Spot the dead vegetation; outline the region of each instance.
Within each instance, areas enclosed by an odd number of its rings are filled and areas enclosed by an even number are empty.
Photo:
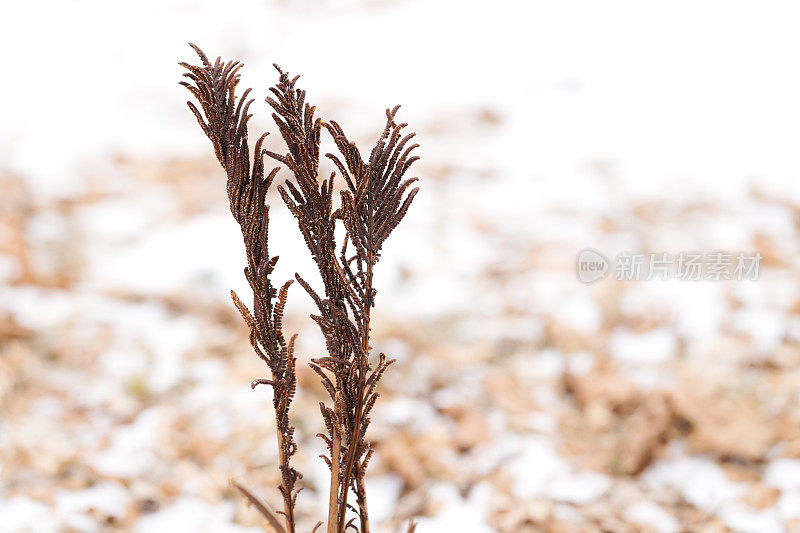
[[[306,99],[306,92],[296,87],[297,80],[278,68],[279,80],[267,101],[274,110],[273,118],[289,151],[284,155],[261,149],[266,133],[254,145],[254,158],[251,165],[248,138],[249,89],[236,96],[241,63],[216,61],[212,64],[198,47],[191,45],[201,60],[200,66],[181,63],[190,82],[182,82],[199,104],[188,103],[228,177],[227,189],[232,213],[242,229],[247,255],[245,274],[254,295],[252,313],[233,291],[233,300],[249,328],[252,347],[270,369],[271,378],[254,380],[251,386],[268,385],[273,389],[283,502],[284,527],[270,507],[241,485],[237,486],[278,531],[296,531],[295,509],[301,475],[290,463],[298,448],[289,412],[297,387],[295,334],[287,342],[283,330],[283,316],[292,279],[284,283],[279,292],[270,280],[279,256],[271,256],[268,246],[269,208],[267,194],[280,166],[265,173],[264,156],[277,160],[294,175],[294,181],[287,179],[277,190],[294,218],[318,271],[324,290],[321,295],[298,273],[294,277],[313,300],[320,314],[311,316],[324,336],[328,355],[312,359],[311,368],[316,372],[329,396],[329,404],[319,403],[326,432],[318,435],[325,443],[329,455],[323,457],[331,472],[327,533],[341,533],[350,528],[366,533],[370,531],[365,475],[374,450],[366,437],[371,412],[379,396],[377,389],[380,379],[393,361],[381,353],[376,361],[371,361],[370,320],[376,297],[373,276],[384,242],[404,217],[419,188],[411,188],[418,178],[404,179],[404,175],[418,157],[411,152],[419,145],[409,143],[415,135],[402,133],[406,125],[394,121],[399,106],[385,112],[388,122],[366,161],[336,121],[322,122]],[[320,136],[323,126],[332,137],[341,155],[327,154],[346,183],[338,207],[334,207],[335,172],[326,179],[319,178]],[[356,496],[358,523],[348,517],[348,498],[351,491]],[[345,231],[343,240],[337,242],[336,228],[339,222]]]

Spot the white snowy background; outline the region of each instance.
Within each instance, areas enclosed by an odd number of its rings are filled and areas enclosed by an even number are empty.
[[[760,532],[800,531],[800,450],[776,437],[751,469],[756,478],[736,479],[713,452],[699,453],[677,438],[640,475],[626,479],[574,462],[563,449],[559,413],[569,401],[557,385],[566,368],[589,373],[602,358],[644,391],[681,381],[673,366],[688,359],[730,390],[757,384],[764,405],[772,405],[771,376],[745,374],[741,369],[797,347],[800,331],[798,311],[800,172],[800,9],[792,2],[539,2],[254,0],[121,2],[116,1],[6,2],[1,11],[0,174],[22,180],[31,212],[25,231],[33,262],[46,272],[73,269],[68,285],[50,286],[20,279],[22,267],[12,253],[0,254],[0,311],[34,334],[35,358],[13,343],[1,343],[0,514],[3,531],[258,531],[263,525],[225,485],[227,475],[251,478],[253,469],[271,469],[274,446],[254,439],[271,433],[270,403],[247,386],[259,364],[233,369],[224,352],[235,345],[237,362],[256,359],[231,337],[243,334],[237,321],[219,325],[203,306],[226,308],[229,288],[245,293],[241,236],[226,210],[222,172],[215,168],[209,145],[186,108],[177,61],[193,60],[189,40],[210,54],[244,61],[242,86],[254,88],[254,131],[274,131],[263,96],[276,79],[272,63],[297,74],[321,116],[336,118],[366,151],[384,122],[384,108],[401,103],[400,117],[419,133],[421,192],[406,220],[389,241],[381,268],[378,320],[379,347],[398,357],[397,380],[376,415],[378,439],[390,439],[392,428],[450,428],[449,410],[474,410],[493,436],[464,454],[451,452],[441,461],[453,474],[426,475],[415,490],[437,505],[425,507],[418,531],[490,531],[504,527],[492,513],[530,501],[529,526],[543,512],[550,519],[579,525],[594,502],[609,502],[626,528],[677,533],[687,526],[673,511],[676,500],[705,514],[723,531]],[[587,287],[574,277],[574,256],[587,245],[612,256],[620,251],[764,250],[777,257],[756,283],[640,282],[619,288],[612,279]],[[408,480],[379,462],[370,490],[374,520],[388,530],[400,526],[403,505],[414,508]],[[278,278],[309,267],[290,216],[275,207],[271,246],[281,256]],[[481,391],[487,376],[513,376],[536,409],[523,416],[488,402]],[[180,448],[183,426],[220,445],[211,455],[214,476],[190,461],[176,468],[164,446]],[[298,288],[289,307],[308,358],[319,342],[303,317],[310,307]],[[794,354],[781,375],[780,398],[798,403]],[[778,490],[771,504],[759,506],[744,498],[756,485]],[[554,327],[580,339],[578,349],[552,342]],[[309,459],[306,478],[324,483],[324,465]],[[217,357],[196,355],[200,343],[215,334]],[[620,323],[610,319],[603,298],[616,292]],[[18,390],[42,386],[23,407],[13,402]],[[8,193],[0,201],[6,215],[18,208]],[[307,490],[307,512],[325,493]],[[506,490],[488,479],[496,463]],[[233,438],[251,431],[256,447]],[[69,468],[88,472],[76,481]]]

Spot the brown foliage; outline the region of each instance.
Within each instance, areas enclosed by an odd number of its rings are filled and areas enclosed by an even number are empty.
[[[201,59],[201,66],[182,63],[190,82],[183,82],[201,107],[188,103],[227,174],[227,187],[231,212],[241,227],[247,253],[245,274],[254,293],[253,312],[232,292],[233,301],[250,329],[251,345],[271,370],[271,378],[254,380],[252,386],[267,384],[273,388],[278,437],[286,530],[295,531],[294,508],[298,490],[294,487],[301,476],[289,463],[297,448],[288,414],[297,383],[293,336],[287,343],[282,332],[282,319],[291,279],[277,292],[270,278],[278,258],[269,256],[267,192],[280,167],[265,174],[265,154],[290,170],[294,178],[277,187],[281,197],[292,214],[319,272],[324,291],[321,295],[299,273],[294,276],[315,303],[319,314],[311,315],[325,338],[328,355],[313,359],[311,365],[331,398],[329,405],[319,404],[326,430],[319,435],[325,442],[330,455],[323,457],[332,472],[328,514],[328,533],[341,533],[348,527],[367,533],[369,526],[364,478],[373,450],[365,437],[372,409],[379,396],[375,388],[393,360],[381,353],[375,363],[370,361],[370,313],[375,304],[374,269],[386,239],[404,217],[419,189],[412,186],[418,178],[403,178],[418,157],[411,154],[418,145],[410,143],[415,135],[402,133],[407,124],[395,122],[398,106],[386,111],[387,124],[366,161],[337,122],[323,123],[306,99],[306,92],[296,87],[297,81],[276,66],[280,78],[267,100],[275,112],[272,116],[289,151],[282,155],[261,149],[266,133],[257,140],[251,165],[248,142],[249,88],[237,99],[236,92],[242,63],[217,60],[212,64],[198,47],[191,45]],[[327,154],[347,184],[341,192],[338,207],[334,206],[335,171],[326,179],[319,179],[320,141],[322,127],[331,134],[340,155]],[[351,489],[356,496],[360,529],[352,518],[347,522],[348,496]],[[345,229],[341,244],[335,237],[337,220]]]

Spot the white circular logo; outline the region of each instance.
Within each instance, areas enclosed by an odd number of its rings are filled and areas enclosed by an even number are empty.
[[[607,276],[609,269],[609,262],[607,258],[598,251],[590,248],[584,248],[578,254],[576,260],[576,273],[579,280],[584,283],[590,284],[600,280]]]

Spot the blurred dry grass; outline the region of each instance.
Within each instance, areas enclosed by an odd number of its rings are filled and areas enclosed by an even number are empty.
[[[487,263],[475,279],[502,304],[478,313],[466,310],[417,321],[387,312],[376,322],[376,343],[401,356],[386,384],[371,434],[379,454],[371,479],[383,528],[389,532],[412,517],[432,517],[427,526],[435,531],[448,510],[462,505],[496,531],[651,531],[659,528],[630,510],[644,502],[670,514],[681,531],[733,531],[731,509],[746,509],[758,520],[774,520],[790,530],[800,530],[792,505],[800,488],[795,474],[780,476],[781,460],[800,460],[800,411],[796,405],[800,346],[789,329],[770,350],[758,350],[751,335],[724,323],[709,348],[706,339],[681,338],[671,313],[650,306],[643,311],[626,303],[641,286],[607,281],[582,291],[601,313],[596,330],[565,314],[528,310],[514,302],[539,278],[547,284],[552,260],[542,261],[542,245],[513,237],[514,227],[477,223],[484,240],[503,243],[509,262]],[[264,525],[227,484],[231,475],[244,479],[274,502],[277,482],[268,399],[246,385],[264,371],[248,349],[245,329],[222,294],[181,290],[155,294],[133,290],[92,289],[85,270],[98,255],[85,214],[120,196],[101,188],[68,200],[34,198],[19,175],[2,178],[2,258],[6,268],[0,331],[0,385],[2,492],[7,510],[20,511],[20,501],[41,502],[29,516],[70,530],[166,528],[171,508],[182,519],[204,507],[217,510],[204,519],[219,529]],[[208,160],[155,163],[119,159],[117,163],[141,195],[133,200],[148,218],[147,227],[176,223],[226,208]],[[305,367],[295,416],[301,443],[300,469],[306,473],[300,507],[304,523],[313,524],[324,478],[314,456],[320,386]],[[622,330],[633,336],[666,329],[678,340],[661,363],[630,364],[615,357],[612,338]],[[795,282],[798,273],[779,236],[757,233],[752,242],[768,255],[768,276],[778,276],[778,286]],[[668,223],[658,205],[633,205],[601,223],[606,236],[630,227],[653,228]],[[725,312],[736,313],[752,304],[725,288]],[[791,211],[797,233],[797,207],[756,195],[750,201]],[[698,479],[671,479],[669,473],[690,467],[696,459]],[[800,300],[785,304],[785,319],[793,323],[800,314]],[[148,190],[167,199],[168,209],[151,209]],[[712,206],[687,206],[700,217],[719,217]],[[132,232],[123,247],[146,236]],[[418,284],[414,271],[402,283]],[[711,493],[692,493],[693,483]],[[446,189],[452,177],[437,177]],[[296,311],[291,326],[303,323]]]

